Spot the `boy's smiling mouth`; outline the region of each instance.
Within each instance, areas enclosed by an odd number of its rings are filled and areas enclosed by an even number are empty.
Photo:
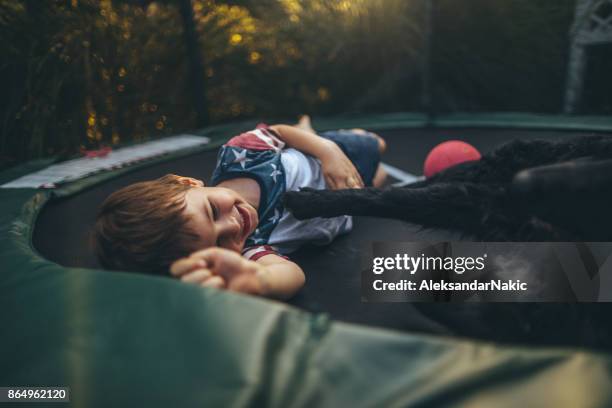
[[[241,218],[242,232],[242,237],[243,239],[247,237],[250,233],[252,225],[253,225],[249,211],[245,208],[240,205],[237,206],[238,213],[239,213]]]

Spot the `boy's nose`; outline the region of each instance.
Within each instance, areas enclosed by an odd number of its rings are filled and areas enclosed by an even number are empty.
[[[225,229],[229,231],[234,232],[241,229],[241,225],[240,214],[237,208],[233,204],[227,208],[224,212],[224,219]]]
[[[229,193],[230,192],[222,191],[221,192],[217,197],[217,200],[221,208],[220,209],[225,212],[230,212],[234,209],[233,208],[236,203],[236,199],[234,195]]]
[[[222,231],[222,235],[229,237],[233,237],[238,234],[239,234],[241,230],[241,226],[238,219],[236,217],[232,216],[228,216],[224,221],[224,223]]]
[[[233,201],[229,201],[220,204],[220,211],[223,218],[230,219],[230,220],[235,217],[236,213],[238,212]]]

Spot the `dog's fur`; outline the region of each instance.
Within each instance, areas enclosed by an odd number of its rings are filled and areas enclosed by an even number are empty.
[[[588,136],[557,142],[540,140],[532,141],[513,141],[483,156],[481,160],[454,166],[426,180],[403,187],[373,188],[346,190],[307,190],[285,193],[285,203],[299,219],[321,216],[331,217],[343,214],[395,218],[424,226],[456,230],[478,239],[504,241],[612,241],[612,218],[610,214],[612,197],[612,138],[605,136]]]

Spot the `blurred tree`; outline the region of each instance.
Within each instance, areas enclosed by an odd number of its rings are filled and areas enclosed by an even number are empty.
[[[204,64],[198,37],[196,33],[193,10],[193,5],[191,0],[166,0],[162,3],[176,5],[180,11],[184,39],[186,52],[190,68],[190,76],[192,84],[190,88],[194,106],[196,113],[196,120],[195,124],[199,127],[203,127],[207,125],[209,121],[208,108],[206,98],[206,89],[204,73]],[[152,4],[157,3],[153,0],[115,0],[116,3],[130,4],[145,9]]]
[[[423,110],[423,90],[426,1],[422,0],[99,0],[1,0],[0,5],[0,84],[6,95],[0,102],[0,157],[14,162],[34,157],[76,153],[81,147],[90,148],[176,133],[208,123],[216,123],[250,117],[271,120],[290,117],[305,111],[315,114]],[[567,54],[567,32],[572,17],[574,0],[473,0],[469,2],[435,0],[434,17],[436,21],[430,71],[435,73],[429,85],[439,111],[521,110],[559,112]]]
[[[198,43],[198,39],[194,21],[193,8],[191,0],[180,0],[179,6],[183,24],[183,32],[190,65],[191,80],[193,85],[192,92],[195,107],[197,114],[197,126],[202,127],[208,124],[209,119],[206,98],[204,78],[204,64],[202,60],[201,48]]]

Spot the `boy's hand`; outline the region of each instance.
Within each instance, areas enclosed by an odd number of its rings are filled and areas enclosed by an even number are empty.
[[[331,189],[362,188],[364,184],[361,177],[353,164],[348,158],[337,144],[327,139],[318,136],[312,132],[288,125],[274,125],[269,128],[275,131],[288,146],[315,157],[321,161],[323,173],[327,186]]]
[[[262,266],[254,262],[245,259],[237,253],[223,248],[211,247],[194,253],[173,263],[170,269],[171,274],[185,282],[192,283],[207,287],[213,287],[257,295],[265,295],[264,291],[265,287],[260,278]]]
[[[364,183],[359,173],[351,161],[344,153],[339,146],[330,141],[329,147],[326,152],[318,157],[321,163],[323,173],[326,183],[330,189],[334,190],[341,189],[349,189],[364,188]]]

